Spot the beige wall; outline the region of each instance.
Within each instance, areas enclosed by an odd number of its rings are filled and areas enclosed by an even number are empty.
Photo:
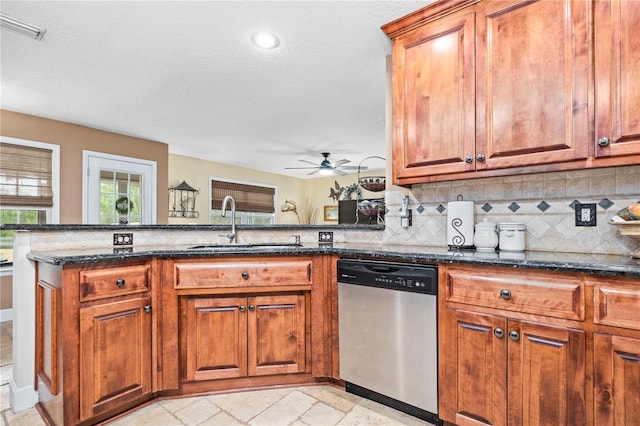
[[[0,310],[8,309],[12,308],[12,276],[8,275],[9,276],[0,276]]]
[[[297,223],[296,215],[292,213],[282,213],[278,207],[285,203],[285,199],[298,201],[304,198],[305,190],[305,181],[301,179],[239,167],[174,154],[170,154],[168,167],[169,173],[169,187],[176,186],[184,180],[191,186],[199,191],[196,201],[196,209],[199,213],[199,219],[170,218],[169,223],[179,224],[192,223],[208,224],[210,206],[208,204],[210,193],[208,186],[210,177],[219,178],[248,183],[268,185],[276,187],[277,224],[290,224]],[[167,199],[166,192],[159,190],[159,198]]]
[[[82,126],[4,110],[0,110],[0,134],[4,136],[59,145],[61,161],[60,180],[60,223],[67,224],[82,223],[82,172],[83,150],[88,150],[149,160],[157,162],[157,185],[160,195],[168,185],[168,148],[166,144],[104,131]],[[168,207],[167,197],[158,197],[157,206],[157,224],[167,223]]]

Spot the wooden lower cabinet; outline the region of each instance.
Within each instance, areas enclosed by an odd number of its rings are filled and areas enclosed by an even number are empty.
[[[307,338],[306,334],[308,294],[286,294],[282,295],[259,295],[247,297],[186,297],[183,333],[186,346],[186,363],[185,380],[190,381],[207,380],[278,374],[298,373],[306,371],[306,352]]]
[[[594,374],[595,387],[594,404],[594,424],[599,425],[640,425],[640,338],[627,337],[601,333],[595,333],[594,338],[595,357]]]
[[[80,419],[87,419],[123,405],[125,403],[151,393],[152,367],[150,297],[143,297],[138,299],[119,301],[80,308]]]
[[[447,323],[451,328],[446,339],[448,357],[442,362],[446,371],[453,373],[440,389],[442,405],[440,411],[440,418],[459,425],[564,424],[585,425],[585,335],[583,331],[461,310],[448,310],[445,315],[451,318]]]

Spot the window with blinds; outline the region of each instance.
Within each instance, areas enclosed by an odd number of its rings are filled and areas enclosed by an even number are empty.
[[[49,207],[53,206],[52,173],[52,151],[48,149],[4,143],[0,144],[0,204],[4,206],[28,206]]]
[[[231,195],[235,201],[236,207],[236,211],[242,212],[266,213],[271,214],[275,213],[275,188],[215,180],[211,180],[211,210],[217,210],[221,209],[223,199],[227,195]]]

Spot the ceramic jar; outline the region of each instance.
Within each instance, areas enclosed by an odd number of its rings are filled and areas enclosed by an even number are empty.
[[[498,235],[496,231],[496,223],[488,222],[486,218],[482,222],[475,224],[474,243],[477,251],[482,251],[489,252],[494,251],[498,244]]]
[[[525,248],[525,239],[526,225],[521,223],[500,223],[498,227],[499,231],[499,245],[500,251],[517,252],[522,252]]]

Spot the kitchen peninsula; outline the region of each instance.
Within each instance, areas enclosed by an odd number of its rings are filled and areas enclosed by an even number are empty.
[[[554,331],[569,329],[572,340],[566,345],[555,339],[556,356],[579,347],[579,364],[569,366],[581,379],[571,383],[581,391],[569,399],[563,397],[560,387],[555,395],[593,424],[594,405],[606,403],[607,375],[593,375],[594,368],[604,368],[612,362],[604,352],[623,343],[628,350],[638,346],[640,339],[636,306],[640,297],[640,262],[627,256],[566,253],[528,252],[518,258],[500,253],[450,252],[447,248],[381,244],[379,227],[351,234],[349,228],[334,228],[334,245],[317,244],[317,228],[300,229],[303,247],[264,247],[215,250],[190,248],[220,233],[216,227],[203,226],[184,230],[162,225],[133,231],[135,244],[127,250],[114,250],[111,237],[100,247],[82,247],[83,237],[112,236],[113,227],[75,226],[76,249],[69,247],[69,226],[59,225],[19,233],[17,239],[29,237],[29,263],[36,264],[37,290],[37,367],[40,408],[57,424],[90,423],[108,418],[152,398],[242,388],[339,380],[337,325],[338,321],[335,264],[339,257],[404,261],[440,265],[439,321],[440,383],[464,373],[450,356],[457,343],[451,332],[470,320],[470,311],[483,322],[491,314],[498,322],[507,317],[524,334],[528,323]],[[290,240],[291,229],[239,230],[246,241],[263,242],[265,237],[280,242]],[[440,413],[448,415],[467,402],[453,400],[453,388],[440,388]],[[215,359],[211,342],[236,348],[233,359]],[[535,345],[522,347],[530,357],[550,356]],[[510,300],[497,295],[508,287],[512,296]],[[159,243],[154,245],[137,245],[149,238]],[[258,322],[258,312],[270,312]],[[68,245],[63,249],[51,249],[57,245]],[[175,242],[177,230],[183,237]]]

